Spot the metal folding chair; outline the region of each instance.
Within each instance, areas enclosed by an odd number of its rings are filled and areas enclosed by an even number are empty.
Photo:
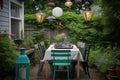
[[[82,54],[83,56],[84,61],[80,61],[85,72],[89,77],[90,79],[90,76],[88,64],[88,59],[90,51],[90,44],[85,43],[85,48]]]
[[[53,72],[53,80],[55,80],[56,74],[56,72],[67,72],[67,74],[68,80],[70,79],[70,71],[71,73],[70,69],[71,65],[71,62],[70,55],[71,57],[70,50],[51,50],[52,54],[51,53],[52,58]],[[64,69],[59,69],[58,66],[62,66],[66,68]]]
[[[39,44],[35,44],[35,51],[37,55],[38,58],[39,56],[39,64],[38,77],[42,71],[44,64],[44,62],[42,60],[44,56],[45,52],[45,48],[44,45]]]
[[[84,70],[85,74],[87,74],[90,79],[89,67],[88,67],[88,57],[89,57],[89,53],[90,53],[90,44],[84,43],[84,42],[79,42],[80,44],[77,45],[79,47],[80,50],[83,58],[83,57],[84,61],[80,61],[81,64],[82,65],[83,70]],[[77,63],[76,61],[72,62],[72,75],[74,75],[74,71],[75,71],[75,66]],[[73,76],[72,77],[73,77]]]

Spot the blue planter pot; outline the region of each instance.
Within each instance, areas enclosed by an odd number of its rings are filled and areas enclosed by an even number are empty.
[[[61,47],[62,47],[63,43],[62,41],[60,42],[58,42],[58,46]]]

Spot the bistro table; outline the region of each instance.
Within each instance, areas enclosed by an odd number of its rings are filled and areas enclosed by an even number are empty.
[[[72,45],[73,47],[69,49],[65,48],[65,49],[64,48],[58,49],[59,48],[56,49],[54,44],[51,44],[47,50],[46,49],[45,54],[43,60],[44,62],[45,60],[45,66],[48,62],[48,61],[52,59],[51,54],[51,50],[63,50],[64,49],[65,50],[71,50],[71,59],[73,60],[77,60],[77,79],[79,80],[79,73],[80,65],[80,61],[83,61],[83,59],[82,55],[80,51],[76,46],[77,45]],[[47,74],[45,74],[46,76],[47,78]],[[47,69],[47,68],[46,67],[46,69]],[[47,73],[47,70],[46,71]]]

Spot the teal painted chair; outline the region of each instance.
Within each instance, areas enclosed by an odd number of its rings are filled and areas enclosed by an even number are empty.
[[[71,61],[70,56],[71,56],[70,52],[72,51],[69,50],[51,50],[52,54],[51,53],[52,59],[53,73],[53,80],[55,80],[56,74],[56,72],[67,72],[67,76],[68,80],[70,79],[70,76],[71,72],[70,74],[71,70],[70,72],[71,68],[70,70],[71,65]],[[62,66],[66,68],[64,69],[60,69],[57,67]]]

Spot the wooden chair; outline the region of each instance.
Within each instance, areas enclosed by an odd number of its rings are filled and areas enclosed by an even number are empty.
[[[51,50],[52,54],[51,53],[52,58],[53,72],[53,80],[55,80],[56,74],[56,72],[67,72],[67,74],[68,80],[70,79],[70,72],[71,62],[70,55],[71,57],[70,50]],[[58,69],[58,66],[62,66],[66,68],[64,69]]]
[[[42,60],[44,56],[45,52],[45,48],[44,45],[39,44],[35,44],[35,49],[36,55],[39,59],[39,66],[38,75],[37,73],[38,77],[42,71],[44,64],[44,62]]]

